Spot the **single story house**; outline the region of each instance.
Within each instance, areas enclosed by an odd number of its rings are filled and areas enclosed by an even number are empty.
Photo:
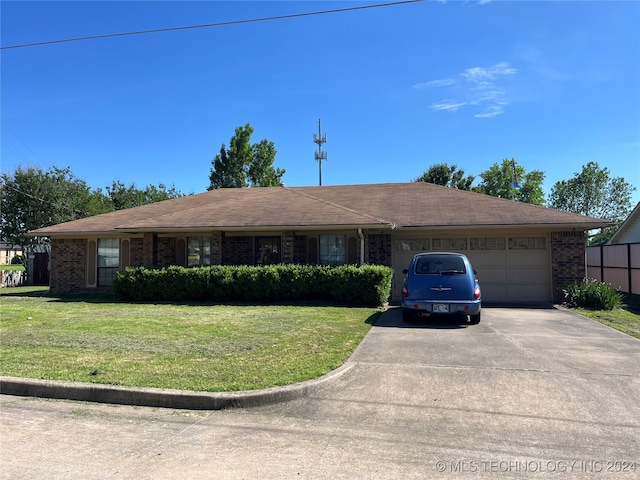
[[[608,221],[422,182],[333,186],[219,189],[34,230],[30,235],[49,237],[51,241],[50,288],[55,293],[94,292],[109,288],[116,272],[129,266],[210,265],[261,265],[277,263],[344,264],[382,264],[395,269],[391,300],[399,300],[404,270],[415,253],[426,251],[461,251],[470,258],[483,289],[483,300],[490,302],[561,302],[566,285],[585,278],[586,231],[609,225]]]
[[[640,201],[618,229],[612,236],[608,242],[609,245],[640,243]]]
[[[23,254],[21,246],[10,244],[4,241],[0,241],[0,265],[10,265],[12,262],[15,256],[19,256]]]

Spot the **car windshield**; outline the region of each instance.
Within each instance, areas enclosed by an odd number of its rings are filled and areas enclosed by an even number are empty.
[[[426,255],[428,256],[419,257],[416,262],[415,271],[416,274],[429,275],[444,275],[465,274],[466,270],[464,262],[461,257],[452,255]]]

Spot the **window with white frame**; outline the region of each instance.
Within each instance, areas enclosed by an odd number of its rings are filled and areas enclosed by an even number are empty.
[[[188,237],[187,242],[187,266],[204,266],[211,265],[211,237],[205,236],[198,237]]]
[[[319,240],[319,263],[323,265],[344,265],[346,262],[346,239],[344,235],[320,235]]]
[[[120,246],[119,239],[115,238],[104,238],[98,239],[97,256],[97,281],[98,286],[112,286],[115,277],[120,265]]]

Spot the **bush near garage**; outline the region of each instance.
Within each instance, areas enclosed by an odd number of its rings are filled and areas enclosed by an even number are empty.
[[[570,306],[596,310],[611,310],[622,307],[623,294],[610,284],[587,278],[581,282],[577,282],[569,285],[565,291],[565,297],[567,302]]]
[[[226,302],[244,301],[251,302],[278,302],[296,300],[327,300],[354,305],[380,306],[389,300],[393,270],[389,267],[374,265],[355,266],[351,265],[331,267],[332,266],[287,264],[266,266],[226,266],[188,267],[172,266],[163,268],[145,267],[133,267],[117,274],[113,286],[114,293],[124,300],[141,301],[203,301]]]

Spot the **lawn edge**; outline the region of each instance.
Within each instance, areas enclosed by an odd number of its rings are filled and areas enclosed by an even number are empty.
[[[56,381],[0,376],[0,394],[8,395],[45,398],[127,405],[196,410],[217,410],[231,408],[245,408],[261,406],[293,400],[305,397],[344,375],[354,367],[353,361],[346,363],[322,377],[286,386],[235,392],[203,392],[143,387],[130,387],[78,382]]]

